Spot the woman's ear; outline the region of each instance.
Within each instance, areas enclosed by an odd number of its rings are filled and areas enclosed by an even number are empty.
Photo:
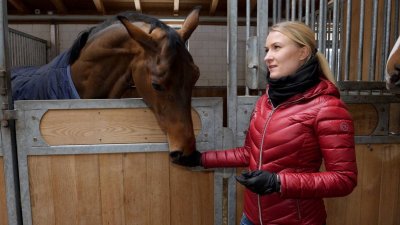
[[[299,52],[300,54],[299,53],[300,58],[298,59],[302,60],[305,60],[309,58],[310,58],[310,54],[311,54],[310,48],[306,46],[304,46],[300,48]]]

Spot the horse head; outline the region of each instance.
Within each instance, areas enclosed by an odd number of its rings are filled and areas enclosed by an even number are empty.
[[[88,41],[81,51],[78,59],[71,66],[72,76],[78,92],[82,98],[120,98],[128,89],[133,84],[139,94],[154,113],[160,126],[167,135],[171,156],[177,155],[190,156],[195,150],[195,138],[191,113],[191,98],[192,90],[199,77],[199,70],[194,61],[185,44],[198,25],[200,8],[196,8],[186,18],[181,29],[176,30],[153,18],[149,18],[144,15],[132,20],[131,15],[121,15],[116,18],[122,23],[115,23],[103,31],[88,37]],[[89,84],[97,88],[88,91]]]
[[[386,75],[385,73],[386,85],[387,89],[394,93],[400,93],[400,37],[399,37],[392,50],[387,61],[386,68]]]

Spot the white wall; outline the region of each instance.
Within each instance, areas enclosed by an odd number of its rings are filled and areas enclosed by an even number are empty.
[[[226,86],[227,76],[227,27],[225,26],[200,25],[194,32],[189,40],[189,49],[194,59],[195,63],[199,66],[201,76],[195,86]],[[59,48],[61,52],[69,48],[80,32],[94,25],[92,24],[61,24],[59,27]],[[9,27],[32,35],[46,40],[50,41],[50,25],[46,24],[9,24]],[[238,63],[237,67],[238,75],[238,86],[244,86],[245,62],[245,27],[239,26],[238,29]],[[254,33],[254,29],[252,26],[251,33]]]

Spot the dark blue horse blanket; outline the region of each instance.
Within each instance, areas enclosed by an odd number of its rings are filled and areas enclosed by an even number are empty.
[[[12,69],[11,74],[12,94],[13,100],[34,100],[57,99],[78,99],[80,98],[74,85],[71,77],[69,61],[70,61],[70,51],[66,51],[55,58],[49,63],[43,66],[37,67],[21,67]]]

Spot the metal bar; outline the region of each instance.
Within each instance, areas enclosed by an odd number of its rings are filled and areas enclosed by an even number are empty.
[[[340,76],[340,75],[336,73],[337,71],[336,64],[338,45],[338,31],[339,17],[338,19],[339,13],[338,6],[339,0],[334,0],[333,13],[333,18],[332,25],[333,27],[331,52],[331,61],[330,59],[331,64],[330,65],[332,73],[335,75],[337,80],[339,80]]]
[[[280,22],[282,17],[281,13],[282,11],[282,1],[280,0],[278,0],[277,11],[277,15],[278,19],[277,17],[277,22]]]
[[[344,42],[344,38],[343,38],[345,34],[344,34],[344,3],[343,1],[339,1],[338,5],[338,9],[343,9],[343,10],[338,10],[339,12],[339,21],[337,26],[338,28],[338,47],[336,60],[337,64],[337,75],[339,79],[339,80],[343,80],[343,60],[342,60],[344,53],[345,49]]]
[[[258,87],[263,88],[265,88],[266,84],[265,73],[266,75],[267,70],[266,65],[264,61],[265,53],[264,49],[265,47],[265,42],[268,32],[269,26],[270,25],[264,21],[268,21],[269,17],[269,6],[268,8],[270,1],[268,0],[258,0],[257,3],[257,38],[258,60],[258,66],[257,75],[258,83]]]
[[[250,0],[246,0],[246,43],[249,39],[250,35],[250,18],[251,14],[250,9]],[[249,89],[247,85],[246,86],[245,91],[245,95],[248,96],[249,94]],[[247,43],[246,46],[246,54],[248,54],[249,50]],[[247,63],[245,63],[245,68],[247,67]],[[248,57],[249,56],[246,56],[246,60]]]
[[[371,19],[372,21],[372,29],[371,46],[369,66],[369,81],[373,81],[375,77],[375,66],[376,62],[377,42],[377,30],[378,10],[378,1],[373,1],[373,15]]]
[[[326,0],[320,0],[319,17],[319,28],[318,26],[319,31],[318,40],[318,45],[319,51],[323,54],[327,53],[326,52]]]
[[[400,17],[399,19],[400,9],[400,1],[396,1],[396,0],[394,2],[395,6],[394,13],[394,21],[399,21]],[[399,29],[400,23],[398,23],[398,24],[394,26],[394,38],[395,36],[394,40],[396,40],[396,39],[399,35]]]
[[[315,0],[312,0],[311,3],[311,28],[314,32],[315,30],[315,10],[316,12],[315,7]]]
[[[381,65],[386,65],[386,61],[388,57],[389,52],[390,36],[390,30],[391,20],[390,22],[391,14],[391,0],[385,0],[384,3],[384,15],[385,15],[383,24],[384,34],[381,41]],[[380,80],[384,81],[385,79],[385,74],[386,66],[381,66],[381,76]]]
[[[291,11],[291,20],[294,21],[295,20],[296,12],[296,0],[292,0],[291,8],[292,6]]]
[[[352,9],[352,0],[348,0],[347,3],[346,22],[346,29],[345,38],[346,42],[345,47],[345,65],[344,70],[345,74],[344,75],[344,79],[345,81],[349,80],[350,60],[350,41],[351,27],[352,15],[351,17]]]
[[[1,149],[4,161],[4,169],[6,201],[8,224],[12,225],[16,224],[17,225],[22,224],[20,212],[21,210],[19,195],[18,177],[16,149],[15,125],[13,121],[3,120],[0,129],[2,138],[1,139]],[[8,38],[7,5],[7,1],[0,1],[0,76],[0,88],[7,91],[5,93],[0,95],[1,105],[5,106],[2,111],[2,116],[4,119],[4,111],[13,109],[13,106],[11,92],[11,85],[9,73],[9,61],[8,57],[9,53]]]
[[[272,13],[273,13],[272,18],[273,24],[276,24],[277,22],[277,0],[273,0],[273,4]]]
[[[306,0],[305,16],[305,24],[310,25],[310,0]]]
[[[289,21],[290,19],[290,0],[286,0],[286,5],[285,3],[286,11],[285,9],[286,16],[286,20]]]
[[[298,7],[298,21],[302,21],[302,4],[303,0],[299,0]]]
[[[360,19],[359,38],[358,52],[357,59],[357,81],[361,81],[362,79],[362,69],[363,51],[363,45],[364,37],[363,39],[364,31],[364,26],[365,8],[365,0],[361,0],[360,9]]]
[[[228,27],[227,31],[228,47],[228,60],[227,89],[227,103],[228,113],[227,111],[228,119],[228,126],[233,132],[234,141],[236,138],[237,110],[237,26],[237,0],[228,1]],[[257,5],[262,4],[263,0],[259,0]],[[257,23],[257,27],[261,24]],[[234,212],[227,212],[230,213],[236,213]],[[265,23],[265,21],[262,22]]]
[[[25,22],[31,22],[29,23],[38,22],[45,22],[61,24],[61,23],[82,22],[82,21],[93,22],[101,22],[106,20],[112,17],[112,15],[56,15],[8,15],[7,18],[10,23]],[[200,22],[218,23],[223,22],[227,22],[227,17],[221,16],[215,16],[217,17],[209,16],[201,16],[199,19]],[[164,22],[180,20],[184,21],[185,17],[180,16],[174,17],[167,17],[153,16],[158,19]],[[238,18],[238,22],[245,22],[245,17]],[[255,18],[252,22],[255,22]]]

